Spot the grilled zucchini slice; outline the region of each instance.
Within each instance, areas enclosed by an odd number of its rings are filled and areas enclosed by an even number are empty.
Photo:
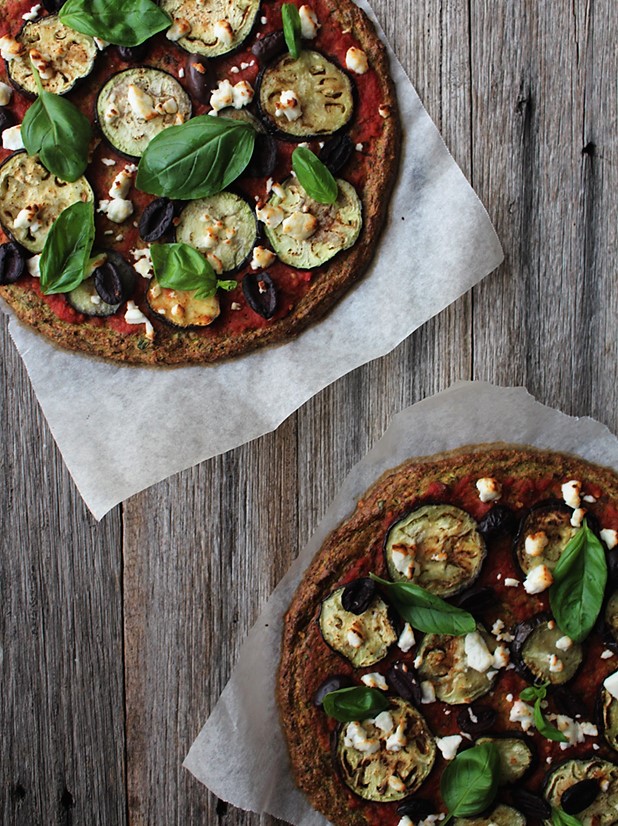
[[[38,94],[30,56],[31,51],[38,53],[35,63],[39,69],[43,87],[46,91],[60,95],[67,94],[79,80],[89,75],[93,68],[98,51],[93,38],[69,28],[62,23],[57,15],[51,15],[25,24],[16,39],[23,47],[22,53],[7,63],[7,72],[12,83],[21,91],[32,97]],[[46,67],[41,71],[42,64]]]
[[[10,156],[0,168],[0,223],[7,234],[31,253],[40,253],[43,249],[46,237],[53,223],[66,208],[78,201],[94,201],[94,194],[86,178],[82,177],[71,183],[63,181],[53,175],[34,157],[30,157],[24,152],[19,152]],[[29,226],[14,226],[21,211],[29,205],[37,205],[36,220]]]
[[[578,820],[585,826],[614,826],[618,819],[617,809],[618,805],[618,766],[605,760],[593,758],[594,759],[571,759],[558,766],[547,776],[544,793],[546,798],[552,807],[561,808],[562,798],[565,792],[576,784],[584,780],[592,780],[598,782],[599,790],[595,800],[585,808],[577,813]]]
[[[322,138],[336,133],[348,124],[354,114],[354,85],[348,74],[333,62],[317,51],[303,50],[295,60],[290,53],[284,54],[263,70],[258,81],[257,97],[260,113],[265,122],[283,138],[298,141]],[[280,106],[283,93],[290,93],[298,103],[286,114],[286,105]]]
[[[614,751],[618,752],[618,700],[611,695],[604,686],[601,686],[599,697],[599,706],[604,738],[608,744]]]
[[[572,510],[562,502],[552,501],[541,503],[530,510],[522,523],[515,541],[515,552],[517,562],[525,576],[536,566],[543,564],[553,571],[564,549],[577,530],[570,522]],[[536,550],[534,544],[526,541],[531,538],[535,538],[541,542]]]
[[[251,32],[260,8],[260,0],[201,0],[197,3],[193,0],[161,0],[160,7],[171,17],[174,22],[178,21],[184,27],[189,27],[186,34],[178,39],[178,44],[188,52],[211,57],[217,57],[239,48]]]
[[[154,277],[150,282],[146,297],[149,307],[157,317],[173,326],[185,329],[193,327],[204,327],[213,323],[220,314],[220,308],[219,301],[216,295],[206,298],[196,298],[195,291],[181,291],[162,287]]]
[[[70,305],[79,312],[89,316],[98,317],[105,317],[113,315],[119,308],[122,304],[109,304],[101,299],[97,292],[95,285],[94,278],[90,277],[84,281],[77,287],[68,293],[66,297]]]
[[[511,647],[514,662],[522,674],[531,681],[549,682],[553,685],[561,685],[567,682],[574,676],[582,662],[583,653],[581,645],[567,640],[564,633],[548,615],[543,613],[522,622],[515,629],[515,638]],[[556,646],[561,639],[565,641],[566,645]]]
[[[96,106],[98,123],[108,142],[120,153],[131,158],[137,158],[141,156],[152,139],[168,127],[185,122],[191,115],[191,100],[179,82],[167,72],[149,67],[127,69],[113,75],[101,89]]]
[[[392,726],[390,731],[378,728],[373,721],[363,721],[362,726],[368,739],[379,745],[378,749],[372,752],[357,750],[349,736],[349,724],[344,724],[338,734],[336,745],[336,761],[343,780],[350,789],[363,799],[381,803],[387,803],[402,800],[417,790],[429,775],[435,762],[436,748],[434,739],[423,716],[410,704],[400,699],[393,699],[389,710]],[[399,733],[399,748],[389,750],[388,738]]]
[[[445,598],[465,589],[477,578],[486,555],[486,546],[475,521],[466,511],[451,505],[426,505],[412,511],[390,528],[385,543],[385,557],[390,576],[394,581],[410,580],[434,594]]]
[[[322,204],[310,198],[294,178],[290,178],[279,187],[275,187],[267,206],[273,208],[272,217],[265,226],[265,232],[272,247],[281,261],[299,269],[310,269],[322,266],[340,252],[353,246],[359,236],[362,225],[362,205],[354,187],[345,181],[338,179],[338,197],[334,205]]]
[[[529,745],[523,737],[515,735],[513,736],[487,737],[479,738],[476,742],[477,744],[492,743],[497,749],[500,761],[499,780],[501,785],[514,783],[526,775],[534,765],[534,755]]]
[[[225,191],[209,197],[192,201],[180,213],[176,229],[176,240],[192,246],[208,259],[218,274],[235,272],[245,264],[257,240],[257,221],[252,207],[245,198],[231,192]]]

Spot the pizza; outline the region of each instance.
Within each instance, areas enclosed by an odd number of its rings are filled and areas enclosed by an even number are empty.
[[[331,533],[307,570],[286,614],[277,684],[280,715],[296,781],[313,806],[337,826],[406,826],[451,820],[461,826],[519,826],[542,823],[601,826],[618,823],[618,475],[576,457],[513,445],[482,445],[409,461],[383,475],[360,500],[353,514]]]
[[[396,101],[386,50],[369,19],[351,0],[229,0],[48,0],[42,3],[0,0],[0,52],[5,64],[0,76],[0,293],[20,318],[61,346],[113,360],[146,364],[209,363],[288,339],[323,315],[364,272],[374,253],[397,168],[400,131]]]

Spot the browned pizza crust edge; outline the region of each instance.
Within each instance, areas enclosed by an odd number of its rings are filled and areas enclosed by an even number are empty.
[[[123,334],[108,328],[85,324],[71,324],[59,319],[42,297],[17,284],[0,287],[0,293],[20,319],[62,347],[111,360],[137,364],[192,364],[217,362],[244,354],[259,347],[289,340],[326,314],[347,289],[362,276],[375,252],[388,207],[389,197],[397,173],[401,132],[395,88],[391,78],[387,51],[367,16],[350,0],[337,0],[331,13],[344,28],[349,28],[362,47],[381,81],[383,96],[382,105],[390,107],[382,135],[376,142],[376,152],[383,162],[374,165],[363,196],[363,226],[358,240],[353,247],[335,258],[316,279],[309,291],[288,316],[265,327],[226,337],[201,336],[198,332],[176,330],[158,321],[154,345],[146,338],[145,333]]]
[[[330,754],[318,755],[308,712],[303,707],[303,675],[309,663],[303,662],[304,646],[298,644],[315,617],[317,608],[325,597],[336,587],[367,546],[377,530],[381,532],[384,515],[379,503],[382,499],[396,510],[398,499],[403,502],[405,489],[413,484],[421,490],[433,479],[443,480],[449,472],[457,476],[472,470],[478,477],[494,475],[497,468],[511,476],[564,477],[594,479],[610,497],[618,499],[618,478],[612,470],[591,463],[576,456],[523,446],[497,443],[476,446],[468,445],[456,450],[430,456],[413,458],[382,475],[366,492],[353,513],[328,536],[306,572],[286,613],[282,638],[282,651],[277,681],[277,698],[282,726],[287,743],[295,781],[314,807],[337,826],[366,826],[370,823],[359,808],[349,809]]]

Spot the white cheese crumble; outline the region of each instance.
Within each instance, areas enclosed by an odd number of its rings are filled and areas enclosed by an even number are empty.
[[[579,743],[583,743],[586,736],[598,736],[598,731],[597,726],[589,722],[584,721],[580,723],[565,715],[548,715],[548,719],[555,723],[556,727],[564,734],[568,742],[563,742],[559,744],[562,751],[570,747]]]
[[[368,70],[368,61],[365,52],[356,47],[350,47],[347,51],[345,60],[347,69],[357,74],[365,74]]]
[[[320,25],[316,13],[309,5],[302,5],[299,10],[299,14],[301,23],[301,38],[310,40],[316,38]]]
[[[533,557],[537,557],[541,555],[549,543],[549,539],[544,531],[536,531],[538,532],[526,536],[524,544],[525,553]]]
[[[441,752],[445,760],[452,760],[456,755],[459,747],[463,739],[461,735],[450,735],[452,736],[438,737],[436,739],[436,744]]]
[[[492,635],[499,641],[511,642],[515,637],[507,631],[504,631],[505,627],[504,621],[502,619],[498,618],[494,623],[491,630]]]
[[[480,500],[485,503],[494,501],[500,498],[502,491],[500,483],[494,477],[484,477],[477,480],[476,485],[479,495]]]
[[[344,738],[344,744],[348,747],[352,747],[358,751],[369,754],[379,751],[380,745],[378,739],[368,738],[367,732],[359,722],[351,722],[348,726]]]
[[[24,207],[20,210],[14,220],[13,225],[15,229],[25,229],[33,227],[36,223],[37,218],[39,211],[39,206],[35,204]]]
[[[604,688],[616,699],[618,699],[618,670],[605,679],[603,683]]]
[[[236,302],[232,302],[231,307],[231,308],[233,311],[237,311],[241,309],[241,307],[240,303]]]
[[[24,146],[21,134],[21,124],[17,125],[6,129],[2,133],[2,145],[4,149],[17,151],[25,148]]]
[[[272,265],[272,264],[276,259],[276,254],[267,248],[260,246],[258,246],[253,249],[252,259],[250,263],[251,270],[265,269]]]
[[[98,50],[102,51],[110,45],[111,44],[107,41],[97,37],[94,37],[95,44]]]
[[[605,544],[610,551],[618,545],[618,531],[611,529],[602,529],[600,532],[600,536],[602,540]]]
[[[420,683],[421,693],[421,702],[424,704],[430,704],[436,701],[435,689],[432,683],[428,681],[423,681]]]
[[[127,301],[126,311],[124,317],[125,321],[129,324],[145,324],[146,333],[146,337],[150,339],[154,338],[154,328],[148,319],[141,311],[132,300]]]
[[[355,146],[356,151],[358,152],[362,152],[364,147],[362,143],[357,143]]]
[[[405,727],[404,722],[401,722],[393,733],[388,738],[386,741],[386,750],[392,752],[398,752],[407,745],[407,739],[405,736],[404,731]]]
[[[36,20],[39,16],[42,6],[41,4],[36,4],[27,12],[22,15],[22,19],[26,21],[32,21]]]
[[[210,104],[213,110],[210,114],[215,114],[227,107],[231,106],[236,109],[240,109],[252,102],[254,94],[252,86],[246,81],[240,81],[233,86],[229,80],[225,79],[218,82],[218,86],[212,93],[210,99]]]
[[[105,214],[110,221],[120,224],[129,218],[133,213],[134,209],[132,201],[128,199],[114,198],[108,200],[101,200],[99,203],[98,212]]]
[[[285,116],[288,121],[296,121],[302,116],[302,108],[300,102],[296,96],[296,93],[292,90],[283,90],[280,95],[279,99],[276,104],[275,113],[275,117],[280,117]]]
[[[518,700],[514,702],[509,715],[509,720],[512,722],[519,722],[523,731],[527,731],[534,725],[533,708],[523,701]]]
[[[575,527],[581,527],[584,518],[586,513],[585,509],[581,508],[578,508],[573,511],[570,521],[570,524]]]
[[[553,654],[548,655],[549,667],[549,671],[552,673],[561,673],[564,669],[564,663],[557,655],[552,653]]]
[[[505,645],[497,646],[494,652],[492,665],[494,669],[498,669],[505,668],[508,666],[510,659],[510,651]]]
[[[116,165],[116,161],[114,159],[106,158],[101,158],[101,162],[106,166],[109,167],[114,166]]]
[[[562,495],[565,502],[571,508],[576,509],[580,507],[580,502],[581,482],[577,480],[571,480],[561,485],[561,489]]]
[[[524,582],[524,588],[526,592],[531,595],[543,592],[552,585],[553,581],[552,573],[546,565],[542,564],[533,568],[528,574]]]
[[[346,638],[348,643],[351,647],[356,649],[361,647],[363,641],[361,637],[355,632],[351,630],[349,630]]]
[[[601,653],[600,658],[603,659],[608,659],[612,657],[614,655],[612,651],[608,649],[606,649]]]
[[[0,106],[5,106],[9,104],[12,97],[13,92],[12,87],[7,84],[3,82],[0,82]]]
[[[135,261],[134,268],[138,274],[144,278],[151,279],[154,273],[151,256],[151,252],[150,248],[138,248],[130,251],[131,254]]]
[[[467,660],[468,667],[481,673],[484,673],[490,669],[493,663],[493,656],[488,649],[484,639],[478,631],[475,631],[466,635],[464,641],[464,648]]]
[[[47,58],[37,49],[30,49],[29,54],[32,63],[39,73],[42,80],[47,80],[52,79],[56,74],[56,70],[51,60]]]
[[[391,775],[388,780],[388,786],[398,793],[404,792],[406,788],[405,783],[396,775]]]
[[[378,714],[374,720],[374,725],[379,729],[386,735],[390,734],[394,728],[394,722],[391,713],[387,711],[384,711]]]
[[[128,103],[133,114],[137,119],[142,119],[148,121],[153,119],[159,116],[159,112],[156,111],[153,98],[143,89],[135,84],[130,84],[128,88],[127,99]]]
[[[506,587],[518,587],[520,583],[519,582],[518,580],[510,577],[506,577],[508,578],[505,578],[504,583]]]
[[[282,221],[282,232],[298,241],[304,241],[311,237],[318,230],[318,222],[316,217],[309,212],[296,211]]]
[[[26,261],[26,266],[30,275],[33,277],[40,278],[40,264],[41,254],[33,256]]]
[[[582,497],[583,501],[587,502],[588,503],[594,503],[597,501],[595,497],[591,494],[587,494]]]
[[[415,644],[415,636],[412,628],[410,624],[406,622],[403,631],[399,637],[397,645],[400,650],[407,654]]]
[[[0,57],[7,61],[11,61],[23,53],[24,47],[16,40],[8,36],[0,37]]]
[[[128,194],[134,177],[137,171],[137,167],[133,164],[129,164],[116,175],[108,193],[111,199],[126,199]]]
[[[266,17],[264,16],[262,16],[260,20],[260,21],[262,25],[266,25],[267,23],[268,22]]]
[[[228,20],[223,20],[215,21],[213,28],[213,32],[216,38],[222,43],[227,46],[231,46],[234,38],[234,32]]]
[[[188,35],[191,31],[191,24],[184,18],[179,18],[174,20],[172,24],[166,33],[166,38],[171,41],[175,42]]]
[[[371,688],[379,689],[384,691],[388,690],[388,686],[384,677],[384,676],[376,672],[372,672],[364,675],[361,677],[361,681],[367,686]]]
[[[554,646],[559,649],[566,652],[572,647],[573,641],[568,635],[564,635],[557,640]]]
[[[259,221],[260,221],[270,228],[276,228],[282,223],[285,217],[285,214],[281,208],[276,206],[267,205],[256,208],[256,215]]]
[[[401,573],[409,579],[413,578],[415,571],[415,557],[397,549],[392,550],[391,558],[396,569],[399,573]]]
[[[406,815],[404,815],[399,821],[397,825],[398,826],[414,826],[413,821]]]

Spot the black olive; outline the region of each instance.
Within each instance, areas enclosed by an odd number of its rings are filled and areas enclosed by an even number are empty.
[[[478,526],[479,532],[485,537],[492,536],[503,533],[514,533],[517,525],[514,512],[506,506],[502,505],[495,505],[491,509],[480,522]]]
[[[6,129],[14,126],[16,121],[15,117],[11,111],[3,107],[0,107],[0,134]]]
[[[430,801],[420,798],[413,798],[411,799],[402,801],[397,808],[397,813],[403,816],[407,816],[415,820],[420,819],[425,819],[435,811],[435,806]]]
[[[552,696],[560,712],[572,718],[583,718],[588,716],[588,712],[586,707],[579,696],[575,694],[568,688],[564,686],[557,686],[552,692]]]
[[[589,806],[594,802],[598,795],[600,788],[598,781],[594,779],[585,779],[567,788],[563,793],[560,800],[560,804],[565,813],[570,815],[574,815],[580,812]]]
[[[358,615],[364,613],[369,607],[375,595],[376,589],[376,584],[371,578],[359,578],[346,585],[342,594],[342,605],[345,610]]]
[[[101,299],[105,302],[111,305],[119,304],[128,299],[129,297],[123,283],[118,265],[108,259],[106,262],[94,270],[93,276],[96,290]]]
[[[614,549],[612,551],[606,554],[608,573],[608,581],[611,587],[618,587],[618,554]]]
[[[24,273],[25,269],[25,258],[23,252],[16,244],[11,242],[0,245],[0,285],[4,285],[13,283],[19,279]]]
[[[191,95],[200,102],[205,104],[209,103],[212,90],[217,87],[217,82],[209,61],[204,57],[191,54],[187,56],[185,72],[185,79],[187,88]]]
[[[397,661],[389,670],[385,676],[389,687],[403,699],[416,705],[420,705],[422,697],[422,692],[413,667],[402,661]]]
[[[250,307],[258,314],[266,319],[270,319],[274,314],[277,302],[277,292],[274,284],[266,272],[259,273],[248,273],[242,280],[242,287],[244,295]]]
[[[354,145],[348,135],[340,135],[334,137],[326,142],[320,151],[318,157],[322,161],[332,174],[337,174],[347,162],[354,148]]]
[[[353,685],[353,681],[348,677],[344,675],[333,675],[322,682],[316,691],[313,700],[314,705],[319,708],[322,706],[323,700],[328,693],[344,688],[350,687]]]
[[[65,4],[66,0],[42,0],[43,6],[48,12],[52,14],[58,12],[62,7]]]
[[[244,174],[250,177],[270,177],[273,173],[276,165],[277,157],[277,145],[275,140],[272,136],[265,133],[257,133],[255,137],[255,142],[253,154]]]
[[[283,53],[286,49],[285,37],[283,31],[276,31],[256,41],[251,50],[254,56],[263,64],[270,62],[274,58]]]
[[[454,604],[458,607],[474,613],[476,611],[482,611],[496,603],[497,596],[493,588],[486,586],[475,586],[464,591],[454,600]]]
[[[497,718],[497,714],[492,708],[481,706],[477,708],[471,707],[462,708],[458,713],[457,718],[458,724],[461,730],[473,736],[477,736],[491,729],[495,723]]]
[[[169,230],[172,225],[175,213],[174,203],[169,198],[158,198],[150,203],[143,212],[139,224],[139,231],[142,238],[148,242],[153,242],[158,240]]]
[[[552,810],[550,805],[545,799],[540,796],[530,792],[525,789],[514,787],[512,790],[513,801],[517,808],[527,817],[542,820],[547,820],[551,818],[552,814]]]
[[[124,46],[118,46],[118,52],[122,60],[129,63],[139,63],[144,61],[147,55],[149,48],[149,42],[148,40],[138,45],[130,47]]]

